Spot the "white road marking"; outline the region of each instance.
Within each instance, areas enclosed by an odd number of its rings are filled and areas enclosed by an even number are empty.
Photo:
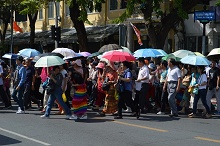
[[[11,131],[4,129],[0,127],[0,131],[3,131],[17,136],[31,141],[42,144],[43,145],[47,146],[52,145],[35,139],[33,138],[28,137],[24,135]]]

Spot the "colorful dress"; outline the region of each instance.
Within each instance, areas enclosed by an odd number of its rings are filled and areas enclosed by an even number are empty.
[[[110,89],[106,92],[105,103],[103,110],[104,113],[109,114],[114,114],[117,110],[118,100],[117,100],[115,95],[117,94],[115,94],[116,90],[114,84],[111,84],[110,87]],[[106,77],[110,78],[109,79],[109,81],[115,81],[117,77],[117,75],[116,71],[113,70],[109,68],[106,73]]]
[[[74,114],[78,116],[83,115],[86,113],[87,109],[87,99],[88,97],[86,88],[86,84],[83,83],[83,79],[81,74],[76,72],[75,71],[72,75],[72,78],[73,84],[78,84],[80,85],[75,87],[75,91],[74,95],[72,99],[72,105],[74,110]]]

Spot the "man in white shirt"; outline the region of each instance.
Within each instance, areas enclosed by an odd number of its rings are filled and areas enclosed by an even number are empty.
[[[137,113],[137,118],[139,118],[140,114],[140,110],[144,110],[144,108],[146,104],[147,101],[146,98],[148,92],[149,86],[149,70],[147,66],[145,64],[144,58],[139,58],[138,61],[138,65],[140,68],[138,75],[138,77],[136,81],[136,87],[137,93],[136,93],[137,95],[135,99],[136,104],[139,104],[139,109]],[[149,104],[148,102],[147,104]]]
[[[168,116],[172,117],[176,117],[178,116],[178,112],[177,110],[175,97],[178,92],[179,92],[180,88],[182,75],[181,76],[181,71],[176,65],[176,61],[172,58],[168,60],[168,65],[169,67],[165,83],[163,88],[164,92],[166,90],[166,86],[167,86],[168,96],[168,101],[171,108],[171,114]]]

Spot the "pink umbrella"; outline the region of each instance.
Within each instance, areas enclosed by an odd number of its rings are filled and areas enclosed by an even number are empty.
[[[87,57],[91,56],[91,53],[87,52],[80,52],[79,54],[83,55],[81,56]]]
[[[126,61],[135,61],[136,59],[136,58],[127,52],[123,52],[115,50],[116,51],[111,51],[106,53],[101,57],[104,58],[105,58],[112,62],[117,61],[121,62]]]

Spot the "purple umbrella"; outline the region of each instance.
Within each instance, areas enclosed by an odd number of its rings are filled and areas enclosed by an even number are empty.
[[[81,56],[87,57],[91,56],[91,53],[87,52],[80,52],[79,54],[83,55]]]

